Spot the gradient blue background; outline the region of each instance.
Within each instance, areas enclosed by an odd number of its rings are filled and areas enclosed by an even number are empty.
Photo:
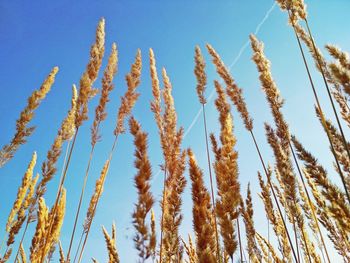
[[[178,114],[178,123],[186,129],[192,122],[200,107],[195,90],[194,64],[193,59],[195,45],[200,45],[206,59],[209,83],[207,95],[213,90],[212,81],[218,78],[205,49],[205,43],[211,43],[228,66],[233,62],[248,39],[249,34],[253,32],[273,5],[273,1],[240,0],[210,1],[54,1],[4,1],[0,1],[0,98],[0,146],[8,143],[14,133],[15,121],[32,91],[38,87],[54,65],[60,67],[54,86],[35,114],[33,122],[37,129],[26,145],[22,146],[11,161],[0,170],[0,236],[4,235],[5,223],[23,174],[34,150],[39,154],[35,171],[40,172],[40,166],[69,107],[72,83],[78,83],[89,57],[89,48],[94,39],[96,25],[102,16],[106,19],[106,58],[110,51],[112,42],[117,42],[119,54],[119,70],[114,82],[115,88],[111,95],[107,119],[101,126],[102,142],[97,145],[93,161],[81,221],[85,216],[86,207],[95,183],[113,141],[113,131],[120,97],[126,89],[124,78],[129,69],[138,47],[142,52],[144,65],[140,90],[141,96],[133,112],[149,135],[149,151],[153,167],[152,190],[158,202],[161,196],[162,177],[157,175],[162,159],[156,126],[149,105],[152,98],[148,64],[148,50],[151,46],[156,54],[158,69],[165,66],[173,84],[173,93]],[[332,157],[327,148],[327,140],[314,114],[312,94],[292,30],[287,24],[287,16],[276,6],[261,27],[258,37],[265,42],[267,56],[272,62],[272,72],[286,102],[283,111],[293,133],[327,166],[334,181],[339,182],[337,175],[332,170]],[[136,262],[136,251],[133,247],[131,215],[137,196],[132,182],[135,175],[132,137],[127,133],[120,137],[84,256],[84,262],[88,262],[92,256],[104,263],[107,254],[100,225],[104,225],[110,230],[111,222],[116,221],[118,235],[117,243],[122,262]],[[319,46],[329,43],[336,43],[346,50],[350,50],[350,40],[348,16],[350,9],[350,2],[346,0],[307,0],[309,20]],[[232,69],[233,75],[243,90],[250,112],[254,119],[256,134],[266,160],[273,162],[272,154],[264,136],[263,122],[272,121],[270,112],[260,88],[257,71],[251,59],[252,53],[248,45]],[[66,182],[68,204],[61,237],[66,252],[74,216],[90,148],[90,130],[94,109],[98,101],[99,94],[90,104],[90,118],[80,130]],[[240,180],[243,194],[249,181],[252,187],[257,231],[267,236],[267,226],[262,204],[258,196],[257,172],[261,167],[250,138],[234,109],[235,134],[238,140],[236,148],[239,153]],[[184,139],[183,147],[192,147],[202,168],[207,173],[202,121],[202,115]],[[182,235],[187,240],[187,234],[192,232],[190,185],[189,181],[184,196]],[[209,130],[218,134],[217,113],[211,100],[207,107]],[[333,118],[320,76],[313,71],[322,102],[329,117]],[[63,159],[59,161],[57,177],[49,184],[46,200],[49,205],[53,203]],[[27,235],[25,241],[26,252],[30,248],[31,235]],[[159,202],[155,206],[156,217],[160,217]],[[36,224],[32,224],[29,233],[33,233]],[[53,262],[59,262],[56,253]],[[100,87],[100,77],[95,86]]]

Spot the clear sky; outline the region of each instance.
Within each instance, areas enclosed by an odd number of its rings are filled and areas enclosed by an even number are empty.
[[[314,114],[312,94],[292,30],[287,24],[287,16],[276,7],[272,9],[273,0],[171,1],[112,0],[100,1],[14,1],[2,0],[0,4],[0,98],[0,145],[7,144],[14,132],[15,121],[32,91],[38,88],[53,66],[58,65],[60,69],[52,90],[36,112],[33,122],[37,129],[26,145],[22,146],[15,156],[0,172],[0,227],[0,237],[4,234],[5,223],[22,177],[33,151],[37,151],[38,161],[35,171],[40,172],[40,167],[69,106],[72,83],[78,83],[89,57],[89,49],[94,39],[96,25],[101,17],[106,18],[106,55],[110,53],[112,42],[117,42],[119,53],[119,68],[108,109],[108,118],[101,126],[102,140],[97,146],[91,169],[86,198],[81,219],[85,216],[86,207],[95,183],[111,145],[119,99],[126,89],[124,78],[129,69],[138,48],[142,51],[144,66],[140,88],[141,96],[133,112],[149,135],[149,151],[153,168],[152,190],[157,200],[161,199],[162,177],[157,175],[162,159],[156,125],[149,107],[151,96],[148,59],[148,50],[151,46],[155,51],[158,67],[166,67],[173,85],[173,93],[178,114],[178,123],[186,129],[193,123],[192,129],[185,135],[183,147],[192,147],[207,178],[202,115],[197,122],[193,121],[200,107],[195,90],[194,64],[193,59],[195,45],[200,45],[207,61],[209,83],[207,95],[213,90],[213,80],[218,78],[205,49],[206,42],[212,44],[227,65],[236,61],[231,71],[239,86],[243,88],[249,110],[255,121],[256,133],[266,160],[273,162],[272,155],[264,136],[263,123],[273,121],[264,96],[261,91],[255,66],[251,60],[252,53],[249,47],[242,49],[252,33],[261,25],[258,38],[265,42],[267,56],[272,62],[272,73],[286,101],[284,111],[292,132],[331,170],[332,157],[327,149],[327,141]],[[131,215],[137,195],[132,181],[135,174],[132,137],[127,133],[120,138],[92,228],[85,255],[86,263],[92,256],[104,263],[106,252],[101,225],[110,229],[112,222],[116,222],[118,234],[118,246],[122,262],[135,262],[137,250],[133,249]],[[307,0],[310,23],[319,46],[329,43],[336,43],[346,50],[350,50],[350,40],[348,16],[350,9],[350,2],[346,0]],[[99,94],[90,104],[90,118],[80,130],[66,182],[68,204],[61,239],[66,251],[72,228],[74,216],[90,148],[90,129],[93,112],[98,100]],[[267,236],[267,227],[262,205],[256,193],[259,189],[257,181],[257,172],[261,167],[250,138],[236,112],[233,111],[239,158],[240,182],[244,194],[248,181],[252,186],[257,231]],[[184,195],[184,218],[180,233],[185,237],[192,231],[191,213],[190,180]],[[207,107],[209,130],[218,134],[217,112],[211,100]],[[61,158],[56,178],[48,185],[47,203],[52,206],[63,161]],[[329,117],[332,117],[324,88],[318,74],[313,71],[323,104]],[[28,234],[24,243],[27,252],[32,238]],[[156,217],[160,217],[159,202],[155,206]],[[270,9],[268,18],[261,24]],[[31,234],[36,224],[31,224]],[[99,87],[100,79],[94,84]],[[53,260],[57,263],[57,254]],[[337,182],[337,177],[331,172]]]

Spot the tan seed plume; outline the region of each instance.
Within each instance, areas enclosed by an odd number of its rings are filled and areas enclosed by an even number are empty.
[[[239,112],[247,130],[251,131],[253,128],[253,120],[250,116],[243,96],[242,91],[235,82],[230,73],[218,54],[211,45],[207,44],[207,48],[209,53],[212,57],[213,63],[216,67],[217,72],[224,81],[226,85],[226,92],[235,106],[238,112]]]
[[[96,37],[95,42],[92,46],[90,50],[90,59],[85,71],[82,76],[80,80],[79,97],[78,95],[77,106],[75,124],[77,128],[81,126],[84,121],[88,119],[88,104],[89,100],[97,94],[98,90],[92,87],[98,75],[99,70],[101,66],[104,53],[105,49],[105,20],[101,19],[98,24],[96,32]]]
[[[136,56],[134,64],[131,67],[130,73],[126,74],[127,90],[124,95],[121,99],[121,104],[118,111],[117,122],[116,127],[114,131],[114,135],[120,134],[125,132],[124,123],[125,118],[130,115],[131,111],[133,108],[140,94],[136,92],[136,88],[139,86],[140,82],[141,73],[142,65],[141,52],[142,51],[138,50]]]
[[[102,80],[102,84],[101,95],[98,105],[95,110],[95,116],[93,124],[91,130],[92,135],[91,138],[91,145],[95,145],[100,138],[99,131],[99,126],[102,121],[105,120],[107,115],[106,110],[106,104],[110,101],[109,96],[110,92],[114,89],[113,81],[114,77],[117,72],[118,54],[116,43],[112,43],[112,50],[110,55],[108,61]]]
[[[26,143],[26,139],[34,132],[35,127],[28,127],[28,125],[32,119],[35,111],[39,106],[41,102],[46,96],[50,90],[55,80],[55,77],[58,71],[58,67],[54,67],[39,89],[33,92],[29,98],[27,104],[25,108],[21,113],[19,118],[16,122],[16,132],[10,143],[4,146],[0,151],[0,168],[6,164],[13,156],[17,150],[21,145]]]

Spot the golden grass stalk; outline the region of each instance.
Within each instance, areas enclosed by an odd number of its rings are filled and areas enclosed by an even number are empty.
[[[85,71],[82,76],[80,80],[79,96],[77,102],[77,108],[75,122],[76,127],[79,128],[84,121],[88,119],[88,101],[92,98],[97,94],[98,90],[93,88],[93,84],[97,78],[99,70],[101,66],[104,53],[105,49],[105,20],[102,18],[99,22],[96,31],[96,36],[95,41],[90,50],[90,58]]]
[[[138,171],[134,179],[136,189],[137,187],[138,196],[138,200],[135,205],[135,209],[132,215],[134,228],[135,228],[136,232],[133,239],[141,262],[145,262],[152,254],[152,248],[155,244],[151,244],[152,240],[152,231],[146,221],[147,216],[151,210],[154,203],[154,199],[150,189],[150,182],[152,174],[152,170],[147,151],[147,134],[141,130],[141,126],[132,116],[129,121],[130,132],[134,137],[135,152],[134,155],[136,159],[134,163],[135,167]]]
[[[276,235],[283,258],[287,262],[292,262],[292,257],[291,253],[292,245],[287,236],[287,232],[283,224],[281,215],[275,212],[271,198],[271,188],[270,184],[265,184],[260,173],[258,173],[259,182],[261,189],[260,197],[263,201],[266,215],[271,224]],[[268,175],[270,178],[272,173],[271,169],[268,169]]]
[[[196,89],[199,100],[201,104],[206,104],[206,100],[204,95],[206,87],[207,81],[207,79],[205,71],[205,62],[199,46],[196,46],[195,51],[195,68],[194,72],[197,79],[197,85]]]
[[[312,41],[310,37],[303,27],[298,24],[294,24],[294,29],[297,36],[297,40],[301,39],[305,43],[309,50],[312,56],[316,66],[316,67],[320,73],[322,70],[328,83],[332,84],[333,90],[332,88],[331,92],[334,98],[337,102],[340,108],[340,112],[342,117],[346,122],[349,127],[350,125],[350,109],[348,103],[348,95],[344,94],[343,89],[342,91],[341,86],[336,79],[331,73],[331,70],[321,52],[319,48],[314,49]],[[332,53],[333,51],[332,47],[330,47],[331,50],[328,51]],[[303,50],[301,47],[300,49],[303,55]],[[328,50],[328,45],[326,47]]]
[[[240,195],[240,186],[238,180],[238,172],[237,159],[238,155],[234,148],[236,143],[236,139],[233,134],[233,120],[230,111],[230,106],[227,101],[224,91],[218,82],[215,80],[215,86],[218,96],[215,102],[216,107],[219,112],[219,120],[221,128],[220,135],[221,146],[218,150],[220,153],[214,164],[214,168],[216,175],[218,194],[216,205],[216,209],[218,221],[220,228],[220,233],[223,239],[224,247],[226,252],[232,260],[233,255],[237,248],[236,232],[234,224],[239,215]]]
[[[193,244],[193,242],[191,236],[192,235],[188,235],[189,240],[188,245],[181,237],[182,244],[183,242],[184,249],[186,253],[188,260],[185,262],[192,263],[197,263],[198,261],[197,255],[196,253],[196,249]]]
[[[208,166],[209,175],[210,183],[211,197],[212,207],[213,211],[212,212],[214,221],[216,248],[217,257],[219,261],[221,260],[220,251],[219,237],[218,232],[217,221],[215,209],[215,199],[213,183],[213,179],[211,165],[211,160],[209,150],[207,126],[205,107],[206,101],[204,94],[206,88],[207,82],[207,77],[205,71],[205,61],[201,52],[199,46],[196,46],[195,51],[195,68],[194,72],[197,80],[197,89],[196,87],[198,97],[201,104],[202,104],[203,118],[205,137]]]
[[[66,263],[67,261],[65,260],[65,256],[62,246],[61,241],[59,241],[59,257],[60,255],[59,262],[62,263]]]
[[[235,106],[241,117],[244,123],[247,130],[250,131],[253,129],[253,120],[250,116],[243,96],[242,91],[235,82],[230,73],[218,54],[211,45],[207,44],[207,48],[212,58],[213,63],[216,67],[217,72],[224,81],[226,85],[226,92]]]
[[[274,248],[269,241],[268,241],[262,236],[258,233],[256,233],[256,237],[260,247],[262,249],[264,256],[266,262],[269,262],[269,255],[271,255],[271,256],[273,260],[273,262],[280,263],[284,262],[283,260],[278,257],[277,253]],[[267,253],[266,248],[270,251],[271,254],[270,254]]]
[[[107,115],[106,110],[106,104],[110,101],[109,96],[110,92],[114,89],[113,79],[117,72],[118,54],[116,43],[112,43],[112,49],[110,55],[108,59],[108,63],[104,71],[102,82],[101,94],[99,102],[95,110],[95,116],[91,130],[91,145],[93,146],[97,143],[101,136],[99,134],[99,127],[101,122],[106,119]]]
[[[167,175],[165,179],[165,186],[163,190],[162,213],[162,219],[161,228],[163,233],[160,250],[162,251],[164,245],[164,258],[160,257],[160,261],[165,260],[165,262],[176,262],[182,258],[182,248],[179,235],[179,227],[182,221],[181,207],[182,203],[181,195],[183,192],[186,184],[186,180],[184,176],[186,157],[186,152],[181,150],[181,146],[183,134],[183,128],[177,129],[177,117],[172,94],[172,88],[170,80],[164,68],[163,67],[162,73],[164,89],[162,93],[164,101],[164,112],[162,116],[162,120],[164,125],[164,139],[166,139],[167,145],[162,146],[165,151],[163,154],[165,157],[165,168]]]
[[[242,94],[242,90],[236,85],[229,71],[215,50],[209,45],[207,45],[208,50],[212,57],[218,73],[222,78],[225,82],[227,87],[227,93],[235,105],[241,116],[245,124],[246,129],[248,130],[251,136],[258,154],[266,176],[267,180],[269,184],[276,204],[286,232],[289,241],[294,255],[295,256],[294,248],[293,247],[286,224],[284,221],[281,209],[276,196],[274,189],[271,184],[267,170],[261,154],[260,149],[255,138],[253,127],[253,119],[249,115],[249,111],[248,113],[247,107]],[[211,138],[213,143],[215,141]]]
[[[256,243],[255,237],[256,233],[254,224],[253,215],[254,213],[251,193],[250,188],[250,184],[248,184],[247,191],[247,196],[245,202],[241,199],[241,214],[243,218],[245,225],[246,232],[247,248],[249,259],[254,263],[261,262],[262,258],[261,252],[258,247]]]
[[[297,151],[298,156],[300,160],[304,161],[305,168],[308,174],[314,183],[321,189],[320,193],[323,197],[328,203],[325,206],[327,214],[332,217],[337,222],[339,227],[345,232],[349,232],[349,228],[350,208],[346,201],[346,197],[344,193],[334,184],[329,180],[327,174],[326,170],[322,167],[311,153],[307,152],[300,142],[293,138],[293,142]]]
[[[342,136],[342,139],[345,146],[348,157],[350,158],[350,152],[349,148],[346,143],[346,139],[338,116],[331,93],[333,94],[341,108],[341,114],[345,117],[342,117],[346,120],[348,119],[347,114],[349,108],[347,104],[346,99],[340,91],[339,85],[336,83],[335,79],[328,71],[327,64],[324,59],[320,51],[317,47],[315,43],[306,17],[303,18],[306,24],[308,33],[306,33],[304,29],[296,23],[292,25],[293,27],[298,44],[308,76],[311,86],[317,105],[319,111],[321,115],[322,125],[325,126],[325,120],[321,106],[318,97],[310,72],[307,61],[306,61],[304,52],[300,42],[300,37],[308,47],[315,61],[317,68],[321,74],[327,91],[328,97],[331,103],[332,109],[336,118],[337,124]],[[334,150],[334,146],[329,133],[326,126],[326,132],[329,142],[331,145],[331,150],[334,157],[339,170],[340,168],[339,161]],[[349,191],[345,183],[344,177],[341,171],[339,173],[344,187],[346,192],[348,201],[350,202],[350,196]],[[329,87],[328,82],[334,85],[335,89],[331,92]]]
[[[27,263],[27,259],[25,251],[22,244],[21,243],[20,250],[21,263]]]
[[[65,190],[64,190],[58,205],[57,213],[54,216],[53,210],[49,211],[45,203],[44,198],[39,198],[38,221],[35,233],[32,240],[32,244],[30,250],[30,260],[34,263],[41,262],[58,240],[60,234],[60,230],[62,225],[65,212],[65,207],[66,201]],[[49,230],[49,225],[51,217],[53,217],[53,227]],[[49,235],[45,232],[50,231]]]
[[[82,233],[82,238],[85,234],[85,236],[81,250],[79,255],[79,259],[78,262],[81,262],[84,250],[90,230],[93,219],[94,218],[97,207],[97,205],[103,191],[103,188],[107,173],[109,168],[110,160],[108,159],[105,163],[101,171],[100,177],[96,180],[95,189],[95,190],[90,200],[89,206],[87,212],[83,227],[84,229]]]
[[[63,190],[64,181],[66,177],[67,170],[69,165],[70,158],[73,150],[76,137],[77,133],[75,123],[76,114],[77,106],[77,92],[75,87],[73,84],[73,93],[71,101],[71,107],[66,117],[63,121],[53,144],[47,155],[47,160],[43,163],[42,168],[42,178],[37,187],[36,192],[36,200],[44,195],[46,191],[46,186],[48,182],[52,179],[56,171],[56,164],[61,153],[62,149],[63,142],[71,140],[72,136],[74,136],[73,142],[68,156],[68,160],[65,166],[61,177],[55,202],[52,209],[52,216],[49,217],[48,228],[50,229],[46,232],[46,236],[52,233],[53,224],[56,219],[56,213],[59,212],[59,204]],[[44,262],[44,257],[47,253],[44,255],[45,251],[43,250],[42,258],[40,262]],[[45,243],[50,241],[48,236],[43,239]],[[35,208],[35,204],[31,208],[32,213]],[[43,246],[46,247],[47,243]]]
[[[26,213],[30,205],[34,202],[33,198],[35,187],[39,177],[39,175],[38,175],[34,178],[30,178],[30,180],[29,185],[24,197],[23,196],[23,201],[17,213],[17,217],[16,219],[11,225],[8,232],[7,249],[8,250],[10,246],[14,243],[15,239],[16,234],[17,235],[26,219],[27,216]]]
[[[350,249],[347,239],[343,233],[342,229],[337,227],[335,223],[333,222],[331,217],[327,211],[327,206],[326,201],[322,194],[319,190],[314,182],[309,175],[309,171],[313,171],[316,172],[316,170],[310,169],[304,169],[304,172],[311,190],[312,190],[313,196],[317,206],[315,206],[316,211],[321,223],[325,228],[328,232],[328,238],[333,242],[334,247],[343,258],[348,260],[350,259],[350,255],[348,252]]]
[[[34,214],[39,200],[45,194],[46,190],[46,185],[51,181],[57,170],[56,166],[59,158],[61,154],[62,150],[63,143],[67,140],[69,140],[74,132],[75,128],[74,121],[75,123],[75,113],[76,107],[77,93],[74,84],[73,86],[73,93],[71,103],[71,107],[67,114],[65,118],[62,122],[57,134],[51,147],[47,154],[46,160],[43,163],[41,167],[42,174],[42,178],[36,186],[35,191],[35,195],[31,202],[30,201],[29,212],[25,228],[20,244],[21,245],[24,239],[28,225],[36,219]],[[17,260],[19,253],[19,249],[18,249],[16,257]]]
[[[170,262],[178,260],[182,257],[182,248],[178,231],[179,226],[182,220],[181,209],[182,200],[181,195],[186,184],[185,178],[183,174],[185,169],[185,162],[186,152],[181,150],[181,145],[183,133],[183,128],[177,129],[177,117],[173,98],[171,93],[172,89],[171,82],[164,68],[162,71],[164,90],[160,91],[159,82],[157,73],[155,57],[152,49],[150,49],[150,69],[152,84],[152,92],[154,100],[151,103],[151,109],[154,114],[158,130],[165,163],[163,167],[164,171],[164,185],[161,205],[162,209],[160,246],[159,259],[160,263],[164,260],[166,262]],[[162,96],[164,101],[164,113],[162,107]]]
[[[55,139],[50,149],[47,154],[47,160],[43,163],[41,168],[42,172],[42,178],[39,183],[36,189],[36,199],[38,200],[45,194],[46,190],[46,186],[48,182],[52,179],[57,170],[56,166],[57,162],[62,150],[62,146],[65,140],[69,140],[72,134],[72,130],[74,130],[74,120],[76,105],[77,98],[77,94],[74,84],[73,87],[73,94],[71,102],[71,107],[65,119],[62,121],[61,126]],[[36,209],[32,206],[32,212]]]
[[[11,210],[7,220],[6,227],[6,231],[9,232],[11,227],[12,227],[14,219],[21,207],[23,202],[24,202],[27,192],[28,189],[31,184],[33,173],[33,172],[36,162],[37,156],[35,151],[32,156],[31,160],[25,173],[22,179],[22,181],[21,185],[18,190],[17,195],[17,196]]]
[[[12,249],[11,248],[4,253],[3,257],[0,257],[0,261],[3,262],[7,262],[9,259],[12,253]]]
[[[67,161],[65,165],[58,189],[57,195],[53,209],[53,213],[55,214],[58,201],[60,197],[70,162],[76,139],[78,134],[79,128],[88,117],[88,101],[92,98],[98,93],[98,89],[93,88],[92,86],[97,78],[102,62],[103,57],[105,49],[105,20],[102,18],[97,26],[95,42],[92,46],[90,52],[90,58],[85,71],[82,76],[80,80],[79,87],[79,94],[77,99],[73,118],[72,116],[72,121],[74,118],[74,126],[72,122],[69,126],[74,127],[74,132],[72,129],[72,137],[74,134],[73,142],[70,148]],[[51,228],[51,222],[48,227]],[[43,257],[41,263],[44,259]]]
[[[156,224],[155,215],[153,209],[151,211],[151,234],[150,238],[149,247],[151,252],[152,260],[155,261],[156,255],[157,235],[156,237]]]
[[[350,70],[350,60],[349,55],[347,52],[343,51],[338,47],[337,46],[328,44],[327,46],[326,44],[326,48],[331,56],[339,62],[341,66],[348,70]]]
[[[14,155],[20,146],[20,145],[25,144],[27,139],[34,131],[35,127],[28,127],[28,125],[32,119],[35,111],[39,106],[41,102],[46,96],[50,90],[55,80],[55,77],[58,71],[58,67],[54,67],[39,89],[34,91],[28,99],[27,104],[25,108],[21,113],[19,118],[16,122],[16,132],[10,143],[2,147],[0,151],[0,168],[4,166]]]
[[[112,238],[111,237],[108,233],[104,226],[102,226],[102,228],[105,239],[108,252],[109,259],[108,263],[118,263],[120,262],[118,252],[116,246],[116,240]]]
[[[295,25],[299,20],[303,20],[307,18],[307,15],[306,6],[303,0],[276,0],[276,1],[279,5],[281,9],[287,11],[289,14],[289,22],[291,25]]]
[[[70,254],[72,246],[74,239],[76,228],[84,195],[92,159],[96,143],[100,140],[99,129],[101,122],[106,119],[107,114],[106,111],[106,106],[109,101],[109,93],[114,89],[113,80],[115,75],[117,71],[118,55],[116,43],[113,43],[111,53],[109,57],[108,62],[102,80],[102,87],[100,100],[98,105],[95,110],[95,116],[93,124],[91,128],[91,149],[89,159],[86,170],[83,184],[75,217],[74,224],[71,236],[69,247],[67,254],[67,259],[70,260]]]
[[[126,75],[127,89],[126,93],[121,99],[121,103],[120,107],[118,111],[117,122],[116,127],[114,131],[114,135],[120,134],[125,132],[124,123],[125,118],[130,115],[131,111],[133,108],[140,94],[136,92],[136,89],[140,83],[141,71],[142,67],[141,52],[142,51],[138,50],[136,56],[134,64],[131,67],[130,73]]]
[[[106,177],[108,173],[108,168],[110,163],[112,159],[115,148],[119,134],[123,133],[125,132],[124,123],[125,118],[130,115],[133,108],[139,96],[139,95],[136,91],[136,89],[140,83],[141,71],[142,66],[141,53],[139,49],[136,56],[135,61],[131,67],[131,71],[126,76],[127,87],[127,91],[121,99],[121,104],[118,110],[117,122],[116,127],[114,131],[115,138],[109,154],[108,160],[107,160],[105,166],[108,162],[104,177]],[[91,222],[84,226],[84,229],[81,235],[79,245],[76,252],[76,256],[79,254],[79,263],[82,259],[83,251],[84,251],[91,225],[94,214],[90,214],[92,215]],[[97,194],[99,192],[97,200],[98,201],[102,189],[95,189]],[[97,202],[93,211],[90,208],[90,213],[96,210]],[[83,245],[79,253],[80,246],[80,245],[83,240]],[[88,215],[85,222],[89,221],[89,210]],[[89,204],[91,204],[93,196]],[[83,238],[85,233],[84,242]]]
[[[216,250],[217,248],[216,244],[215,233],[214,216],[212,212],[212,206],[210,200],[210,195],[204,184],[203,177],[203,173],[199,167],[193,153],[189,148],[188,152],[189,160],[189,170],[190,176],[192,183],[192,193],[193,207],[192,211],[193,221],[193,225],[196,236],[196,251],[198,262],[219,262],[220,260],[217,256]]]

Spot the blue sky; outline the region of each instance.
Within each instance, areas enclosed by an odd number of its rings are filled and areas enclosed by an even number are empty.
[[[28,97],[34,89],[38,88],[53,66],[58,65],[60,69],[52,90],[36,112],[33,122],[37,127],[35,133],[8,164],[0,170],[1,183],[0,218],[0,237],[4,231],[5,222],[28,162],[34,149],[38,154],[37,173],[53,140],[61,121],[69,107],[72,84],[78,82],[88,60],[90,46],[94,39],[96,25],[101,17],[106,18],[106,55],[110,53],[112,42],[117,42],[119,54],[119,68],[108,108],[108,117],[101,127],[103,141],[97,145],[91,169],[87,197],[81,218],[85,217],[85,211],[91,192],[111,146],[119,99],[126,89],[124,77],[128,71],[138,48],[142,51],[144,66],[140,88],[141,96],[133,112],[149,135],[149,151],[153,168],[152,191],[159,201],[162,187],[161,176],[157,176],[158,168],[162,161],[157,130],[149,105],[152,98],[148,65],[148,49],[152,47],[156,55],[158,68],[166,67],[172,83],[179,124],[186,129],[190,126],[200,107],[195,90],[194,64],[193,59],[195,45],[199,44],[206,58],[209,83],[207,95],[213,90],[213,80],[218,78],[205,50],[205,43],[211,43],[227,65],[238,59],[231,71],[239,86],[243,88],[249,111],[254,119],[256,134],[266,160],[272,162],[272,155],[264,136],[263,123],[272,121],[264,95],[261,91],[255,64],[250,60],[252,53],[249,46],[237,57],[242,48],[273,5],[273,0],[173,1],[109,1],[0,1],[0,71],[0,96],[2,100],[0,107],[0,145],[7,144],[13,134],[16,120]],[[332,158],[327,148],[327,141],[314,114],[312,94],[292,30],[287,24],[287,15],[275,7],[261,27],[257,37],[266,44],[266,54],[272,63],[272,73],[286,101],[284,111],[292,132],[331,170]],[[86,260],[93,256],[103,262],[107,254],[100,225],[104,225],[109,229],[112,222],[116,222],[118,234],[118,246],[122,262],[133,262],[137,251],[133,249],[131,215],[136,197],[133,180],[135,174],[132,137],[127,133],[120,138],[97,212],[85,253]],[[350,39],[348,17],[350,2],[346,0],[308,0],[309,21],[318,44],[336,43],[346,50],[350,50]],[[90,129],[94,109],[98,101],[98,96],[90,102],[90,118],[80,130],[66,182],[68,205],[61,238],[66,250],[68,244],[81,185],[90,150]],[[268,233],[261,203],[256,193],[259,189],[256,174],[261,167],[251,140],[236,112],[233,111],[239,158],[240,182],[244,193],[248,182],[251,182],[255,205],[257,230],[264,235]],[[207,173],[202,121],[201,116],[184,139],[183,147],[192,147],[202,168]],[[190,186],[189,181],[184,196],[184,219],[181,230],[182,235],[192,232]],[[209,130],[218,134],[217,113],[211,100],[207,107]],[[321,78],[313,71],[321,99],[328,116],[332,117]],[[59,164],[59,171],[48,187],[47,203],[52,205],[63,160]],[[29,249],[31,237],[27,235],[24,246]],[[155,206],[156,216],[160,217],[159,203]],[[338,178],[334,174],[334,181],[338,182]],[[94,84],[99,87],[100,79]],[[31,230],[36,226],[32,223]]]

